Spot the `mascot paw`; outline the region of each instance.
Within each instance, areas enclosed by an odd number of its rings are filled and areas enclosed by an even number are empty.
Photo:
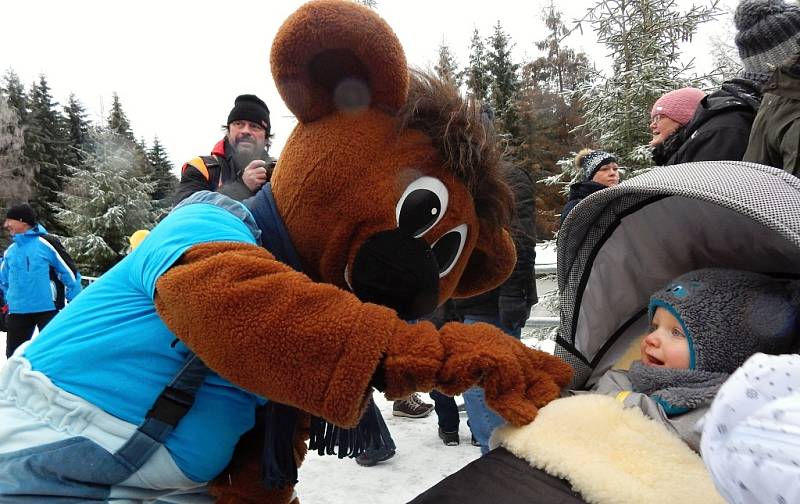
[[[533,421],[540,407],[559,397],[562,388],[568,384],[572,376],[572,369],[565,361],[546,353],[529,348],[517,340],[486,324],[475,324],[471,325],[451,324],[443,328],[442,339],[447,356],[440,372],[437,388],[447,394],[456,394],[473,385],[478,385],[484,388],[486,399],[490,407],[513,425],[523,425]]]

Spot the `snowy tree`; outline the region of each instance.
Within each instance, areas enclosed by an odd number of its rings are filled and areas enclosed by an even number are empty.
[[[65,136],[65,120],[57,110],[58,103],[54,102],[45,75],[40,75],[38,82],[32,85],[29,95],[29,110],[28,121],[26,125],[25,150],[28,161],[36,165],[36,195],[30,202],[37,212],[39,220],[50,232],[61,235],[65,232],[55,217],[53,207],[58,201],[58,195],[63,189],[66,172],[64,161],[67,157],[68,142]]]
[[[460,87],[463,77],[459,71],[457,62],[448,45],[443,40],[439,48],[438,55],[439,55],[437,64],[434,67],[437,76],[443,80],[453,83],[456,87]]]
[[[33,184],[34,172],[33,167],[25,162],[23,150],[24,140],[22,129],[19,124],[16,110],[11,107],[4,96],[0,93],[0,178],[3,182],[0,186],[0,205],[4,210],[11,204],[28,201],[33,191]],[[0,248],[5,249],[8,244],[6,236],[4,233],[0,239]]]
[[[512,61],[511,52],[513,45],[509,35],[504,31],[499,21],[494,28],[494,33],[488,38],[489,48],[487,55],[487,70],[491,80],[489,93],[490,102],[493,108],[497,124],[501,132],[508,134],[510,142],[515,145],[519,144],[519,132],[518,115],[515,108],[515,102],[518,96],[519,88],[519,78],[518,73],[519,65]]]
[[[92,132],[91,142],[94,147],[93,151],[84,153],[86,160],[83,167],[74,167],[66,189],[61,195],[62,199],[57,215],[72,237],[64,239],[64,243],[80,266],[88,275],[100,275],[123,257],[128,245],[127,237],[139,229],[150,228],[153,224],[153,206],[151,197],[155,184],[141,177],[141,164],[145,162],[139,148],[127,137],[105,129],[100,129]]]
[[[135,138],[129,121],[125,113],[122,108],[121,102],[118,95],[115,91],[112,96],[112,106],[107,121],[107,127],[113,132],[125,137],[135,143]]]
[[[649,140],[649,111],[656,99],[666,92],[691,84],[699,84],[700,78],[689,74],[693,62],[681,63],[681,47],[682,43],[690,42],[699,25],[714,18],[719,12],[717,8],[718,0],[712,0],[706,6],[694,6],[682,12],[677,4],[679,0],[598,0],[581,21],[589,23],[596,34],[599,42],[608,49],[612,64],[612,74],[607,77],[600,74],[579,89],[579,95],[585,106],[586,121],[583,127],[603,148],[617,154],[623,166],[638,168],[649,165],[649,152],[644,146]]]
[[[5,104],[4,110],[0,119],[0,135],[3,135],[3,139],[0,143],[4,180],[11,173],[18,169],[18,177],[13,177],[17,182],[3,188],[11,191],[12,200],[27,201],[35,195],[35,183],[36,165],[29,162],[25,154],[26,123],[28,116],[28,98],[24,87],[16,73],[9,69],[3,76],[3,85],[0,89],[0,95],[3,99]],[[20,193],[15,194],[18,189]]]
[[[173,171],[173,166],[168,157],[166,152],[156,136],[153,141],[153,146],[147,151],[147,159],[152,167],[152,181],[154,185],[152,196],[156,206],[160,208],[165,208],[171,205],[172,196],[177,186],[178,180]]]
[[[84,160],[82,154],[91,148],[88,143],[90,124],[86,117],[86,112],[83,106],[74,94],[70,94],[67,105],[63,108],[66,116],[65,132],[68,144],[66,155],[64,162],[67,166],[76,167],[80,165]]]
[[[469,92],[476,98],[483,101],[487,99],[489,95],[491,77],[489,75],[487,57],[485,45],[477,29],[474,29],[470,45],[469,63],[464,72],[465,83]]]
[[[9,69],[4,76],[2,91],[5,96],[8,105],[16,112],[19,125],[23,125],[26,123],[28,110],[27,96],[24,87],[16,73]]]

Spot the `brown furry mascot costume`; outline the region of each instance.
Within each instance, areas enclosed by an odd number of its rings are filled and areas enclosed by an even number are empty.
[[[238,405],[265,397],[294,411],[289,438],[268,439],[266,447],[282,446],[298,464],[304,458],[311,415],[345,428],[357,425],[375,386],[391,399],[434,388],[455,395],[476,384],[484,387],[488,405],[513,424],[525,424],[568,383],[572,370],[562,360],[529,348],[490,325],[449,323],[438,330],[430,322],[406,323],[427,314],[448,298],[470,296],[491,289],[509,276],[516,258],[507,227],[511,196],[499,173],[499,155],[489,122],[476,102],[462,99],[454,88],[428,76],[409,72],[401,46],[389,26],[372,11],[349,1],[319,0],[304,5],[285,21],[274,41],[270,60],[276,86],[299,122],[284,148],[270,184],[244,206],[214,193],[198,193],[180,205],[154,229],[142,245],[83,294],[45,331],[11,367],[23,382],[28,373],[41,374],[56,390],[114,417],[156,441],[141,473],[164,447],[182,470],[201,482],[206,454],[196,446],[207,446],[228,469],[207,465],[216,478],[210,489],[220,502],[289,502],[293,499],[292,476],[284,487],[268,490],[262,486],[262,450],[257,431],[244,436],[232,458],[234,444],[254,422],[252,409]],[[129,326],[117,320],[108,328],[84,327],[74,339],[96,358],[97,373],[118,367],[130,377],[124,388],[100,375],[90,385],[80,382],[80,372],[68,367],[72,325],[93,318],[85,312],[120,314],[136,306],[143,311],[136,324],[153,323],[153,329],[122,336]],[[196,401],[186,399],[175,379],[159,397],[149,391],[139,405],[125,387],[147,387],[150,372],[163,362],[176,362],[170,351],[189,356],[184,367],[196,365],[193,354],[208,368],[209,376],[195,384]],[[116,458],[142,452],[108,442],[102,447]],[[131,489],[106,480],[111,495],[126,495]],[[165,434],[152,426],[154,415],[169,424]],[[0,431],[0,455],[13,442]],[[122,368],[141,352],[147,363]],[[186,230],[191,230],[189,246],[175,245]],[[132,282],[145,288],[130,293],[121,286]],[[0,484],[0,495],[12,495],[12,491]],[[197,424],[212,426],[186,434]],[[72,481],[96,481],[71,474]],[[142,340],[126,351],[130,338]],[[149,265],[156,261],[160,267],[150,274]],[[11,378],[7,390],[18,390]],[[183,419],[173,413],[178,403]]]

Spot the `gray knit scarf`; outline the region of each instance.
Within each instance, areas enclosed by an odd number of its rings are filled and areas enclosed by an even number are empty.
[[[668,416],[680,414],[711,403],[720,387],[728,377],[727,373],[712,372],[689,369],[678,369],[648,366],[639,361],[634,361],[628,374],[634,392],[643,393],[649,396],[663,407]]]

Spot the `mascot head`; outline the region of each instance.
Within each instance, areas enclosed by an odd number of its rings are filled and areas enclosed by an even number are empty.
[[[494,288],[510,274],[515,261],[513,243],[507,230],[512,196],[500,175],[500,157],[490,120],[477,101],[462,98],[454,87],[424,73],[409,71],[401,45],[390,27],[373,11],[355,3],[330,0],[309,1],[285,21],[273,43],[271,61],[273,77],[280,94],[299,122],[285,145],[272,178],[274,199],[306,271],[313,279],[351,290],[362,300],[390,306],[406,319],[424,316],[449,297],[466,297]]]

